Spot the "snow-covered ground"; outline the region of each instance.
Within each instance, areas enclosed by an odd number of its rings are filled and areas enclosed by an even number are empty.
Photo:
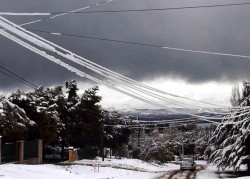
[[[145,162],[139,160],[133,159],[107,159],[103,162],[99,159],[95,162],[88,160],[84,160],[76,162],[72,165],[54,165],[50,164],[36,165],[24,165],[6,164],[0,165],[0,178],[9,179],[25,179],[29,178],[36,179],[46,179],[50,178],[57,179],[76,179],[80,178],[99,179],[105,179],[109,178],[116,179],[142,179],[140,178],[149,179],[154,178],[162,175],[164,171],[174,170],[179,168],[179,166],[174,164],[166,164],[162,166],[155,164],[149,164]],[[99,172],[92,167],[93,163],[100,163],[101,166],[108,166],[106,167],[99,167]],[[85,166],[90,165],[92,166]]]
[[[142,179],[153,179],[157,177],[162,176],[165,172],[179,169],[179,165],[173,164],[167,164],[163,165],[151,164],[135,159],[106,159],[103,163],[99,157],[97,160],[83,160],[75,162],[71,165],[67,165],[67,162],[62,165],[45,164],[39,165],[32,165],[10,164],[6,164],[0,165],[0,178],[9,179],[46,179],[50,178],[55,179],[80,179],[84,178],[93,179]],[[218,169],[214,166],[208,166],[203,170],[198,172],[196,179],[216,179],[220,178],[216,173]],[[93,164],[100,164],[99,171],[97,167],[95,172],[94,170]],[[202,165],[208,165],[203,161],[198,161],[195,163]],[[230,177],[224,174],[220,174],[224,179],[228,179],[232,177]],[[250,179],[250,177],[239,177],[236,179]]]
[[[197,173],[196,178],[197,179],[217,179],[220,177],[215,173],[217,170],[218,169],[214,166],[207,165],[206,161],[196,161],[196,164],[202,165],[207,167],[206,168]]]
[[[206,168],[197,173],[196,179],[221,179],[219,178],[228,179],[232,179],[235,178],[231,176],[224,173],[223,172],[218,175],[218,170],[216,166],[212,165],[208,165],[207,166],[206,161],[196,161],[196,163],[201,165],[206,166]],[[237,179],[250,179],[250,176],[245,176],[247,177],[237,177]],[[241,168],[244,169],[245,171],[245,168]]]

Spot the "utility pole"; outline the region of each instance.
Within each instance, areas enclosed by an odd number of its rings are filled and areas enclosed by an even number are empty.
[[[143,145],[145,145],[145,126],[143,126]]]
[[[102,155],[101,153],[102,159],[103,162],[104,160],[104,126],[103,122],[104,124],[103,119],[102,117],[101,122],[101,151]]]
[[[184,158],[184,143],[182,141],[182,155]]]
[[[179,149],[179,155],[182,160],[182,148],[180,144]]]
[[[138,147],[140,147],[140,132],[139,119],[139,115],[137,116],[138,128]]]

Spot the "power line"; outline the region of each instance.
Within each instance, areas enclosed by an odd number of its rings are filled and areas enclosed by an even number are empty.
[[[51,32],[43,30],[32,29],[26,28],[27,30],[35,32],[46,33],[52,35],[65,36],[81,38],[88,39],[97,40],[113,42],[129,44],[138,45],[153,47],[163,48],[162,47],[164,46],[151,44],[137,42],[133,42],[129,41],[119,40],[104,38],[97,37],[91,36],[78,35],[74,34],[65,33],[55,32]]]
[[[177,10],[192,9],[207,8],[222,7],[237,6],[250,5],[250,3],[248,2],[244,3],[237,3],[223,4],[209,5],[191,6],[178,7],[162,8],[156,8],[138,9],[133,9],[115,10],[100,10],[92,11],[76,12],[72,12],[73,14],[77,14],[94,13],[113,13],[130,12],[139,12],[156,11],[162,11]],[[54,12],[50,14],[58,14],[63,13],[65,12]]]
[[[237,6],[250,5],[250,3],[246,2],[242,3],[238,3],[222,4],[209,5],[189,6],[180,7],[160,8],[156,8],[138,9],[134,9],[114,10],[105,10],[89,11],[79,12],[80,10],[84,10],[94,6],[96,6],[113,1],[114,0],[107,0],[109,1],[105,1],[87,6],[79,9],[66,12],[62,12],[42,13],[38,12],[34,13],[27,13],[5,12],[0,12],[0,15],[7,16],[44,16],[57,15],[45,18],[39,20],[37,21],[42,21],[51,18],[55,18],[55,17],[67,14],[74,14],[93,13],[108,13],[127,12],[136,12],[155,11],[162,11],[177,10],[192,9],[207,8],[222,7]]]
[[[79,64],[89,68],[89,69],[94,70],[94,71],[100,73],[98,74],[104,75],[103,73],[111,75],[117,78],[121,78],[118,80],[124,80],[128,83],[129,81],[129,83],[133,82],[133,84],[138,85],[141,87],[147,88],[150,88],[144,85],[139,85],[139,83],[128,78],[125,79],[125,77],[120,75],[105,68],[90,61],[77,55],[76,55],[69,51],[65,49],[42,38],[34,34],[32,34],[28,31],[25,30],[25,32],[26,32],[37,38],[38,38],[43,41],[50,44],[51,45],[63,50],[64,51],[72,55],[71,56],[69,59],[69,56],[64,54],[60,52],[61,55],[66,58],[72,61],[72,60]],[[73,60],[71,57],[78,59],[77,61]],[[130,96],[136,97],[133,95],[132,94],[134,93],[130,93]],[[179,96],[171,94],[174,97],[179,97]],[[83,63],[83,61],[79,61],[80,59],[85,61],[87,61]],[[157,89],[151,88],[149,89],[151,90],[155,90]],[[123,91],[123,93],[129,94],[127,92]],[[114,84],[111,84],[111,85],[113,89]],[[145,101],[149,102],[151,101],[147,100]],[[90,67],[88,63],[92,64],[90,65]],[[94,79],[91,76],[92,80]],[[91,65],[95,65],[95,67],[93,66]],[[54,51],[57,53],[59,52]],[[105,77],[107,77],[106,74]],[[159,91],[158,89],[157,93]],[[98,81],[100,81],[99,79]],[[184,98],[183,96],[182,98]],[[200,100],[199,102],[201,102]],[[99,71],[100,70],[102,71]],[[85,75],[86,77],[86,74]],[[168,94],[169,96],[169,93]],[[152,101],[151,102],[152,104]]]
[[[187,117],[183,118],[179,118],[173,119],[159,120],[140,120],[137,122],[142,123],[154,123],[163,122],[174,121],[172,120],[176,121],[187,120],[188,119],[189,120],[194,119],[192,120],[197,120],[197,118],[193,117]],[[140,118],[145,118],[143,117],[142,117]]]
[[[142,99],[142,96],[138,94],[136,95],[135,96],[133,92],[132,94],[130,90],[128,94],[128,90],[125,89],[125,92],[123,88],[123,90],[116,88],[116,90],[117,90],[134,98],[141,100],[145,102],[150,103],[154,105],[158,105],[156,103],[150,100],[145,98],[144,96]],[[88,75],[84,74],[83,76],[86,77],[87,75],[89,79],[90,78],[92,80],[100,83],[100,80],[98,80],[95,78],[91,77]],[[106,83],[103,85],[107,85],[113,88],[115,87],[113,86],[117,84],[111,83],[113,84],[106,84]],[[66,55],[66,56],[60,53],[60,54],[66,58],[68,58],[70,57]],[[75,55],[71,53],[73,52],[67,52],[70,54],[72,54],[71,57],[74,57]],[[47,42],[45,39],[46,42],[47,43],[49,43],[54,46],[55,44],[50,43],[52,42]],[[44,40],[44,39],[41,39],[41,37],[37,36],[42,40]],[[208,118],[205,116],[203,116],[203,118]],[[60,50],[61,48],[62,47],[58,47]],[[70,60],[71,60],[75,61],[74,60],[70,58]],[[38,35],[33,34],[34,37],[34,35],[36,36]],[[66,49],[61,49],[63,50],[64,50]],[[107,71],[106,72],[107,74]]]
[[[81,73],[82,76],[83,74],[81,71],[76,71],[74,70],[77,70],[72,68],[68,65],[66,64],[61,64],[62,66],[68,68],[70,70],[72,70],[75,71],[76,73]],[[54,62],[59,62],[59,65],[60,63],[61,62],[56,59],[51,57],[50,59]],[[24,44],[23,45],[25,44],[19,40],[18,39],[14,40],[14,38],[11,39],[17,42],[20,44]],[[34,51],[35,52],[39,52],[34,48],[30,48],[30,50]],[[16,34],[18,32],[15,30],[11,31]],[[73,56],[76,60],[76,57],[74,57],[75,55],[73,53],[69,53],[72,54],[72,58]],[[11,37],[7,35],[9,34],[5,34],[5,36],[10,38]],[[40,54],[40,55],[45,56],[45,54],[41,53]],[[196,116],[198,115],[194,115],[192,116]],[[96,80],[91,79],[94,81]],[[4,34],[2,31],[3,35],[4,35]],[[60,51],[56,52],[59,53],[59,52]],[[83,75],[85,75],[86,78],[86,74]],[[67,56],[66,54],[65,56]],[[47,57],[49,57],[48,55]],[[145,99],[144,101],[146,101]],[[153,102],[152,104],[154,104]]]
[[[7,20],[3,18],[0,18],[4,20],[0,25],[19,36],[26,39],[32,43],[33,43],[38,46],[40,46],[46,49],[56,53],[61,56],[80,65],[83,65],[79,60],[84,58],[74,54],[71,52],[38,36],[35,34],[29,32],[19,26],[15,27],[17,28],[12,27],[14,24]],[[29,45],[26,43],[3,31],[2,32],[0,31],[4,36],[27,48],[52,61],[60,65],[77,74],[82,77],[85,77],[91,80],[105,85],[112,88],[113,89],[128,95],[132,97],[156,106],[160,106],[162,107],[164,106],[154,101],[150,101],[142,97],[129,92],[123,89],[120,89],[115,86],[116,84],[111,83],[111,84],[104,81],[100,80],[81,71],[71,66],[52,56],[47,54],[43,51],[39,50],[33,46]],[[185,112],[182,113],[186,114],[190,114],[189,115],[202,118],[202,120],[211,122],[213,122],[207,119],[221,119],[223,118],[218,118],[202,116]],[[88,67],[91,69],[95,71],[95,70],[97,66],[100,67],[96,63],[96,67]],[[66,52],[64,53],[59,51],[55,48],[52,47],[56,47],[62,50]],[[173,109],[169,109],[171,112],[176,111]],[[93,65],[93,62],[88,62]],[[105,72],[107,73],[111,70],[109,70]],[[6,25],[9,23],[11,25]],[[132,84],[128,84],[128,86],[131,85]],[[27,38],[27,34],[29,38]],[[84,60],[87,61],[87,59]]]
[[[172,120],[167,121],[159,122],[155,124],[129,124],[128,125],[124,124],[106,124],[103,126],[107,127],[111,126],[111,127],[113,126],[118,127],[122,126],[123,127],[135,127],[152,126],[163,125],[170,124],[168,125],[173,124],[173,125],[177,124],[175,125],[190,123],[197,123],[198,120],[199,120],[201,119],[194,120],[193,119],[189,120],[184,120],[184,119],[180,121],[173,120],[171,121]],[[211,123],[214,121],[210,121]]]
[[[235,54],[227,53],[214,52],[197,50],[187,49],[172,47],[161,45],[145,43],[135,42],[129,41],[119,40],[104,38],[95,37],[91,36],[87,36],[71,34],[66,33],[52,32],[47,31],[43,30],[31,29],[26,29],[30,31],[44,33],[52,35],[62,36],[66,36],[80,38],[96,40],[106,41],[111,42],[128,44],[144,46],[165,49],[178,51],[182,51],[192,53],[197,53],[211,55],[225,56],[243,58],[250,59],[250,56],[244,55]]]
[[[16,80],[17,81],[18,81],[23,84],[28,86],[34,89],[37,89],[32,86],[26,83],[19,79],[12,76],[5,72],[1,71],[0,72],[1,73],[11,78]]]
[[[50,13],[38,13],[40,12],[36,13],[23,13],[9,12],[0,12],[0,15],[3,16],[47,16],[52,14]]]
[[[37,88],[39,87],[30,82],[26,80],[20,76],[9,70],[2,66],[0,66],[0,68],[1,68],[6,71],[13,75],[19,79],[27,83],[32,86],[34,87],[32,88]]]
[[[154,102],[155,101],[150,101],[146,99],[141,97],[142,96],[137,96],[126,91],[120,89],[114,86],[103,81],[97,79],[73,67],[72,67],[65,63],[43,52],[39,52],[36,48],[31,46],[24,42],[19,40],[13,36],[9,34],[4,31],[0,31],[2,34],[3,35],[18,43],[35,52],[43,56],[60,65],[64,67],[73,72],[74,72],[80,76],[88,78],[94,81],[108,86],[112,88],[113,89],[128,95],[134,98],[156,106],[159,106],[164,107],[158,103]],[[213,122],[215,122],[207,119],[206,119],[207,117],[202,116],[202,119],[206,121]],[[198,115],[192,114],[189,115],[193,116],[197,116]],[[8,26],[4,26],[5,28]],[[17,32],[19,31],[14,31]],[[215,123],[217,123],[216,121]]]
[[[189,52],[193,52],[197,53],[197,52],[201,53],[217,55],[221,55],[236,56],[244,58],[250,58],[250,56],[246,56],[231,54],[220,53],[204,51],[196,51],[192,50],[175,48],[171,47],[165,47],[160,45],[148,44],[136,42],[131,42],[127,41],[117,40],[112,39],[102,38],[87,36],[78,35],[61,33],[56,32],[52,32],[41,30],[28,29],[26,30],[37,32],[46,33],[52,35],[58,35],[75,37],[80,38],[84,38],[96,40],[101,40],[113,42],[124,43],[129,44],[146,46],[153,47],[161,48],[165,48],[173,50],[181,50]],[[184,97],[179,96],[174,94],[167,93],[168,94],[166,95],[170,95],[174,97],[179,97],[184,99],[191,100],[197,102],[201,102],[196,100]],[[180,103],[180,102],[165,98],[160,98],[156,97],[161,100],[174,101],[174,103]],[[214,105],[222,107],[222,106],[201,101],[205,104]],[[156,91],[164,94],[167,94],[165,93],[158,90]],[[191,107],[196,107],[197,109],[197,106],[193,105],[191,105]],[[186,105],[183,101],[181,107],[183,104]],[[214,113],[218,114],[218,112],[211,112]],[[222,114],[226,114],[225,111],[224,113],[220,113]],[[117,82],[117,81],[115,78],[114,80]],[[137,88],[138,89],[137,87],[133,87],[133,88]],[[156,90],[154,89],[149,89],[152,90]],[[111,76],[108,77],[111,78]],[[131,81],[130,78],[129,81]],[[122,83],[124,83],[123,80]],[[141,89],[138,90],[141,91]],[[200,108],[199,105],[198,108]],[[151,96],[150,93],[149,95]],[[120,80],[119,82],[121,82]],[[144,85],[143,87],[145,87]],[[147,91],[146,93],[148,93]],[[112,79],[113,81],[113,78]],[[190,107],[190,104],[189,105]]]
[[[82,10],[88,9],[93,7],[98,6],[102,4],[108,3],[113,1],[115,0],[107,0],[103,1],[99,3],[92,4],[81,8],[76,9],[66,12],[57,13],[53,15],[51,12],[52,16],[47,17],[40,19],[32,21],[26,23],[20,24],[20,26],[24,26],[40,22],[50,19],[53,19],[58,17],[61,16],[73,13],[75,13]]]
[[[52,52],[56,53],[61,56],[65,58],[78,64],[84,65],[78,60],[85,59],[63,48],[32,33],[11,22],[6,19],[1,17],[1,18],[4,21],[0,21],[0,25],[4,28],[9,30],[9,31],[34,44]],[[123,89],[121,89],[115,86],[116,84],[112,83],[108,83],[102,80],[100,80],[81,71],[65,63],[58,59],[53,56],[49,55],[43,51],[42,51],[31,45],[26,42],[23,41],[4,31],[0,31],[1,34],[11,40],[19,44],[40,55],[59,65],[64,67],[82,77],[85,77],[91,80],[105,85],[113,89],[128,95],[132,97],[153,105],[155,106],[162,107],[166,108],[166,106],[161,104],[154,101],[150,101],[146,99],[142,96],[138,96]],[[202,116],[194,114],[191,114],[187,112],[181,112],[184,114],[188,114],[191,116],[202,118],[198,120],[202,120],[210,122],[216,123],[218,123],[207,119],[218,119],[220,118],[208,117]],[[175,112],[177,112],[173,109],[169,109],[170,111]],[[92,67],[90,69],[94,70],[96,68]],[[96,66],[100,67],[97,63]],[[57,49],[53,47],[57,47],[59,49]],[[107,73],[111,70],[107,71],[105,72]],[[59,50],[63,50],[64,51],[59,51]],[[93,62],[92,63],[89,62],[91,65]],[[130,85],[132,84],[128,84],[128,86]],[[87,61],[87,59],[84,60]]]

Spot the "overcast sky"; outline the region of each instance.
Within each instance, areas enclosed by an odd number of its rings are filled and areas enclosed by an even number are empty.
[[[140,12],[110,13],[71,14],[26,26],[25,28],[87,36],[145,43],[187,49],[236,54],[250,56],[249,11],[250,5],[239,6],[162,11]],[[250,73],[249,68],[250,60],[231,57],[189,53],[158,48],[102,41],[72,37],[56,36],[35,32],[39,35],[92,61],[124,75],[157,88],[193,98],[212,102],[229,104],[229,98],[232,87],[237,83],[249,78]],[[56,85],[63,85],[65,81],[76,79],[79,83],[81,90],[96,84],[78,77],[74,74],[1,36],[0,37],[0,64],[6,68],[37,85],[51,86]],[[0,0],[0,12],[63,12],[76,9],[102,1],[98,0],[21,0]],[[160,8],[220,4],[245,2],[232,0],[188,0],[184,1],[178,0],[113,0],[115,1],[94,7],[88,10],[110,10]],[[107,107],[115,106],[120,108],[127,107],[148,107],[141,103],[134,102],[129,98],[101,86],[101,95],[103,95],[103,104]],[[0,92],[5,93],[21,89],[28,90],[29,88],[5,75],[0,73]],[[6,16],[4,17],[18,24],[27,22],[44,17],[28,17]],[[112,96],[119,97],[119,102]]]

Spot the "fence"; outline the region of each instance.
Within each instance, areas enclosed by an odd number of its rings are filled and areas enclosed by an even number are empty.
[[[13,162],[18,161],[18,144],[15,142],[11,143],[7,143],[3,145],[2,150],[2,162],[5,163]]]
[[[2,145],[2,141],[0,137],[0,163],[10,163],[10,162],[14,163],[33,164],[38,163],[42,163],[42,141],[41,139],[29,141],[19,141],[11,143],[7,143]]]
[[[33,158],[37,158],[38,156],[38,140],[34,140],[32,141],[25,141],[24,144],[24,160],[32,159]]]

